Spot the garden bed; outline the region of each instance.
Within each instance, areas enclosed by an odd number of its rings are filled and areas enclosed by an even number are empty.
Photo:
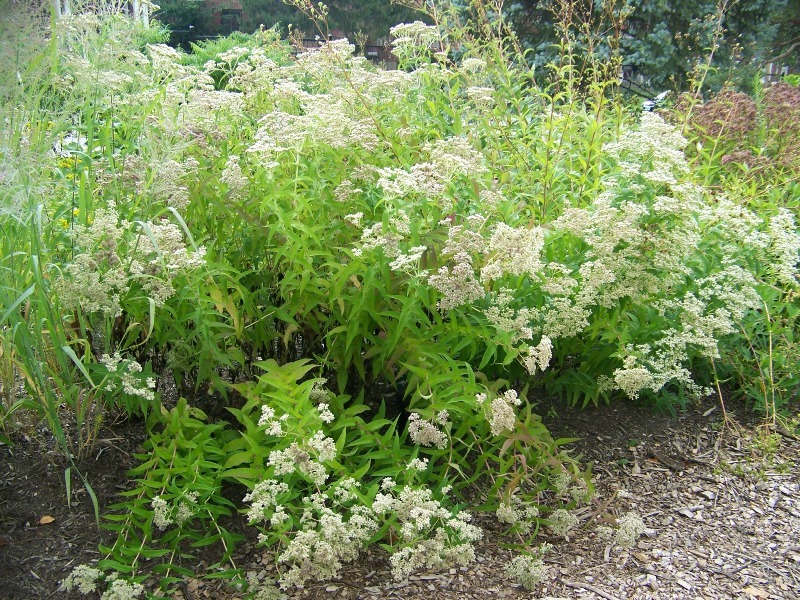
[[[476,546],[477,561],[470,566],[438,573],[418,573],[401,582],[392,580],[387,554],[373,548],[332,581],[316,583],[289,595],[300,598],[538,598],[546,596],[570,598],[796,598],[800,587],[800,476],[796,464],[800,442],[787,436],[768,435],[742,409],[734,417],[747,423],[740,429],[725,428],[720,411],[693,407],[675,417],[643,410],[627,402],[575,412],[550,401],[538,406],[553,434],[582,438],[569,447],[593,465],[597,488],[596,498],[580,513],[581,525],[569,540],[546,537],[554,549],[544,558],[550,572],[539,589],[529,592],[509,582],[503,570],[511,554],[501,546],[509,541],[486,519],[485,538]],[[109,533],[96,528],[91,504],[85,497],[70,510],[66,505],[59,454],[43,455],[39,440],[20,438],[13,448],[3,447],[0,465],[0,595],[6,600],[25,600],[58,596],[55,591],[74,566],[98,559],[98,543],[110,541]],[[115,494],[130,486],[124,471],[136,463],[132,455],[144,439],[142,425],[128,422],[105,431],[95,456],[83,465],[103,507],[113,502]],[[595,513],[615,518],[631,510],[641,514],[648,529],[632,550],[608,549],[589,522]],[[174,598],[241,598],[223,581],[187,579]],[[234,559],[244,571],[267,574],[270,562],[251,541],[242,545]],[[53,517],[53,522],[42,524],[42,517]]]
[[[623,54],[574,54],[585,26],[564,18],[560,61],[544,66],[519,60],[527,54],[491,2],[429,4],[431,24],[416,21],[391,28],[398,70],[378,70],[345,39],[329,39],[326,9],[308,0],[292,0],[320,30],[320,46],[297,54],[275,28],[199,44],[189,54],[163,44],[168,33],[113,11],[89,10],[48,20],[44,8],[0,17],[0,73],[7,74],[0,106],[0,418],[2,597],[51,597],[60,583],[109,600],[162,597],[276,600],[285,594],[312,597],[586,597],[791,596],[797,586],[797,478],[793,470],[795,414],[800,386],[799,232],[800,90],[787,82],[766,89],[704,98],[704,79],[655,114],[630,105],[617,88]],[[719,425],[726,387],[748,403],[735,412],[761,419],[742,429]],[[740,115],[719,129],[720,115]]]

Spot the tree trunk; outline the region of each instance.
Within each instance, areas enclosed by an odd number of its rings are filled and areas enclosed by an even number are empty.
[[[71,14],[70,0],[53,0],[56,5],[57,16],[59,17],[72,15]]]
[[[149,26],[149,16],[150,2],[147,0],[134,0],[135,17],[140,20],[145,27]],[[138,11],[135,9],[138,5]]]

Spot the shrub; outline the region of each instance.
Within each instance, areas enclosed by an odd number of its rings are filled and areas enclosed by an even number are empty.
[[[161,43],[133,51],[131,41],[102,45],[126,21],[79,16],[57,24],[53,72],[63,79],[29,82],[43,94],[6,122],[2,146],[14,165],[37,161],[36,169],[16,169],[2,184],[9,249],[2,269],[4,378],[20,374],[68,453],[89,449],[105,409],[145,414],[150,435],[131,489],[107,520],[118,534],[98,568],[123,573],[132,586],[146,579],[145,558],[165,590],[189,572],[181,561],[205,543],[218,548],[217,577],[242,577],[230,559],[237,538],[224,527],[225,518],[240,506],[276,558],[270,577],[284,588],[331,576],[369,544],[382,543],[399,578],[417,569],[468,563],[480,533],[465,506],[493,514],[525,548],[543,525],[562,536],[578,523],[571,510],[591,495],[591,481],[545,429],[529,397],[536,393],[558,394],[574,405],[629,399],[672,409],[709,395],[717,365],[742,364],[730,356],[779,337],[791,347],[797,314],[789,308],[797,286],[798,236],[794,213],[775,200],[769,211],[755,211],[712,187],[717,155],[701,171],[686,159],[687,138],[655,114],[635,118],[610,99],[602,71],[578,74],[569,54],[554,70],[553,85],[538,88],[530,70],[509,58],[514,46],[500,14],[475,12],[471,22],[453,8],[432,25],[416,23],[395,28],[400,69],[377,71],[345,40],[328,41],[290,61],[282,44],[267,32],[206,45],[202,64]],[[167,370],[194,400],[161,407],[150,378]],[[535,571],[522,582],[532,587],[543,573],[529,548],[509,572]],[[777,378],[773,353],[760,372],[774,390],[794,380]],[[79,424],[77,444],[66,439],[63,405]],[[751,113],[744,109],[734,128],[746,140]],[[15,154],[8,143],[34,137],[38,144]],[[324,19],[324,10],[302,1],[311,18]],[[213,422],[198,405],[201,400],[218,414]],[[770,293],[778,299],[761,312]],[[43,122],[56,114],[57,128]]]

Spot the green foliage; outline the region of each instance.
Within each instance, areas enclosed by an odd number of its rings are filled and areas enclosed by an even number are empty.
[[[399,70],[379,71],[340,39],[293,58],[270,30],[199,44],[194,57],[152,42],[139,51],[139,27],[119,17],[83,15],[58,21],[49,47],[26,69],[14,58],[22,82],[5,107],[0,149],[8,167],[1,182],[3,251],[0,261],[0,370],[4,392],[23,381],[30,399],[4,393],[0,419],[11,432],[17,410],[39,410],[69,457],[88,453],[108,410],[146,416],[149,437],[131,488],[108,519],[117,536],[99,569],[123,573],[132,586],[154,573],[162,590],[172,590],[201,546],[214,545],[218,559],[203,576],[242,578],[231,558],[236,540],[225,523],[241,509],[275,559],[267,578],[286,588],[329,577],[371,543],[387,548],[395,576],[470,562],[480,530],[468,521],[467,506],[495,516],[527,553],[510,572],[542,567],[532,546],[541,526],[560,537],[578,522],[570,512],[591,494],[591,481],[542,424],[528,395],[556,394],[571,406],[630,399],[670,410],[705,399],[719,379],[731,379],[771,416],[794,401],[797,317],[797,203],[789,132],[800,119],[777,120],[776,106],[795,97],[790,85],[762,91],[755,101],[756,130],[719,124],[718,112],[696,104],[687,108],[685,134],[656,114],[631,115],[614,98],[618,61],[582,60],[575,38],[566,37],[547,78],[525,66],[504,18],[476,1],[466,12],[449,5],[422,21],[393,28]],[[775,161],[765,177],[724,160],[740,143]],[[188,400],[161,408],[154,378],[170,374]],[[329,28],[324,9],[299,2],[322,32]],[[198,405],[218,402],[213,423]]]
[[[768,59],[786,65],[797,67],[800,63],[798,59],[797,45],[800,34],[800,6],[793,2],[787,0],[776,3],[776,8],[770,21],[772,37]]]
[[[761,0],[753,2],[725,2],[688,0],[667,3],[655,1],[635,2],[590,2],[570,0],[552,0],[546,1],[521,0],[510,3],[508,8],[518,34],[524,45],[532,50],[535,64],[541,66],[557,60],[559,55],[559,41],[570,37],[575,52],[584,60],[598,60],[619,55],[629,76],[639,78],[652,90],[691,88],[697,76],[697,68],[713,55],[711,65],[715,74],[705,82],[711,89],[719,90],[731,74],[747,70],[751,64],[756,68],[769,60],[770,47],[776,37],[787,39],[777,31],[782,13],[790,3],[780,0]]]
[[[409,22],[420,18],[418,13],[389,0],[362,0],[357,3],[336,0],[326,3],[328,10],[328,31],[339,31],[353,41],[357,33],[363,33],[373,42],[388,38],[389,28],[401,22]],[[302,31],[308,38],[320,34],[312,20],[307,18],[303,11],[295,7],[295,1],[277,2],[269,0],[243,0],[243,28],[247,31],[255,30],[262,24],[268,27],[278,24],[284,29],[291,24],[295,30]]]
[[[154,20],[163,24],[171,30],[188,30],[191,25],[198,35],[213,35],[213,12],[211,6],[204,2],[189,2],[181,0],[163,0],[159,5],[159,10],[154,12],[152,16]]]
[[[180,566],[180,562],[192,558],[199,548],[218,547],[219,562],[209,566],[211,570],[224,569],[229,577],[239,575],[230,555],[240,537],[226,530],[221,522],[235,510],[235,505],[222,494],[226,455],[223,449],[226,435],[224,425],[208,423],[207,418],[199,409],[188,406],[185,399],[180,399],[174,409],[165,410],[150,434],[144,448],[146,454],[136,456],[142,462],[129,473],[137,485],[121,494],[124,500],[108,509],[112,512],[104,517],[104,527],[119,534],[111,547],[100,547],[106,556],[98,564],[98,569],[120,573],[137,581],[146,563],[147,574],[157,576],[162,589],[171,589],[192,571]]]
[[[207,69],[214,80],[215,89],[223,90],[228,87],[229,79],[235,72],[237,66],[241,63],[247,64],[250,54],[256,52],[279,64],[286,64],[290,55],[289,46],[280,44],[280,35],[276,28],[271,29],[262,29],[251,35],[235,33],[227,37],[193,43],[191,53],[184,56],[184,63],[201,69],[210,61],[214,61],[215,69]]]
[[[685,107],[677,112],[676,119],[685,122],[687,131],[694,139],[690,145],[693,170],[706,186],[724,188],[727,197],[725,209],[738,211],[738,234],[751,240],[750,247],[737,250],[761,283],[755,288],[761,305],[737,321],[734,335],[715,367],[718,377],[733,395],[742,397],[773,424],[796,404],[798,377],[796,365],[799,358],[797,338],[798,319],[796,278],[784,261],[793,262],[798,248],[795,238],[797,216],[800,209],[795,178],[799,167],[795,119],[800,112],[800,97],[789,85],[779,84],[764,90],[756,86],[757,95],[752,99],[742,94],[725,92],[705,104]],[[759,240],[759,231],[770,231],[771,241]]]
[[[357,3],[340,1],[328,2],[328,29],[321,33],[315,25],[294,2],[274,0],[242,0],[241,30],[246,33],[256,32],[260,29],[277,27],[284,35],[289,28],[311,38],[336,31],[353,40],[357,34],[363,34],[373,43],[387,39],[390,27],[402,22],[409,22],[422,17],[415,11],[388,0],[361,0]],[[174,30],[187,30],[191,25],[197,35],[215,35],[220,33],[220,26],[214,23],[214,7],[205,2],[188,2],[184,0],[163,0],[154,17]]]

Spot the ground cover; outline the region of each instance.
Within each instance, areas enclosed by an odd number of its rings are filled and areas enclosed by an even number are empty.
[[[539,405],[552,432],[580,439],[569,448],[593,463],[598,492],[594,503],[581,514],[581,525],[569,539],[550,539],[555,548],[545,561],[549,571],[541,586],[530,592],[510,582],[503,572],[511,553],[502,547],[511,540],[488,521],[487,535],[477,548],[477,561],[468,567],[416,574],[401,582],[392,581],[387,554],[372,550],[331,581],[316,583],[289,597],[308,598],[587,598],[794,598],[800,588],[800,551],[795,534],[800,527],[800,482],[796,463],[800,444],[793,438],[766,439],[759,419],[748,418],[745,406],[735,406],[742,429],[726,429],[719,409],[707,415],[694,407],[674,417],[642,410],[625,403],[575,413],[550,400]],[[4,575],[0,590],[8,600],[71,596],[55,592],[74,565],[96,559],[99,541],[110,542],[108,533],[97,529],[90,503],[84,500],[67,511],[62,484],[42,456],[40,440],[31,440],[28,448],[22,440],[12,450],[4,449],[0,511],[0,555]],[[124,472],[136,463],[132,455],[145,437],[142,429],[127,423],[104,433],[100,448],[88,467],[103,506],[113,503],[113,496],[131,484]],[[633,510],[642,515],[648,530],[632,549],[613,548],[590,524],[595,512],[607,519]],[[188,579],[173,597],[190,599],[242,597],[221,581]],[[236,559],[243,568],[260,574],[268,563],[252,538],[240,548]],[[39,524],[43,516],[53,516],[52,523]],[[50,459],[58,465],[60,457],[53,452]]]

